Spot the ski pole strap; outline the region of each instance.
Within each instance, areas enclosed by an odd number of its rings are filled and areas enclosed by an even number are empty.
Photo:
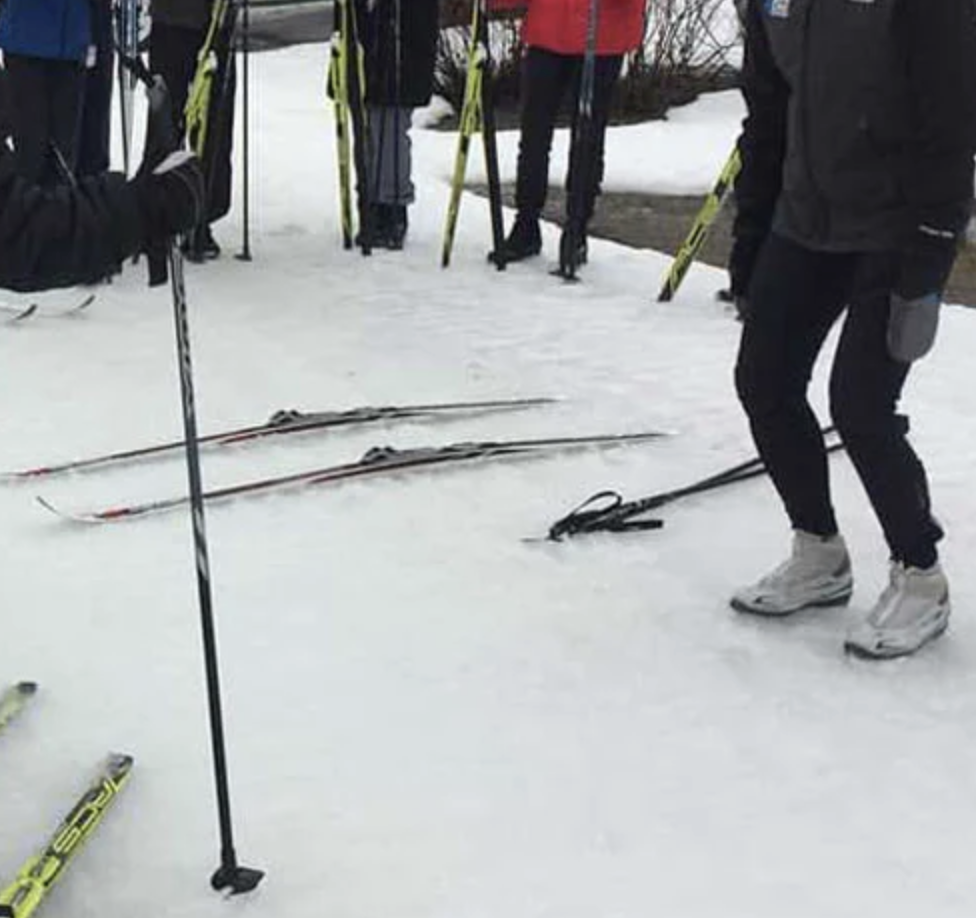
[[[546,537],[551,541],[560,541],[565,537],[601,531],[614,532],[648,531],[663,528],[664,522],[659,519],[631,519],[683,498],[704,493],[729,485],[765,475],[767,471],[762,459],[757,456],[688,485],[626,502],[618,492],[611,490],[598,491],[552,525]],[[843,442],[835,438],[836,430],[833,426],[822,429],[822,434],[826,438],[825,451],[829,454],[843,449]]]
[[[571,536],[587,532],[604,531],[622,532],[631,531],[644,531],[660,529],[664,524],[661,519],[638,520],[630,520],[626,518],[646,511],[651,506],[639,506],[629,503],[625,504],[620,493],[612,490],[604,490],[591,496],[550,527],[547,537],[550,541],[561,541],[564,536]]]

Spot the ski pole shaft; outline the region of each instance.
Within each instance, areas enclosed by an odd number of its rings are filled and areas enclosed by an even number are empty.
[[[227,889],[236,894],[253,890],[264,876],[262,872],[238,865],[234,846],[227,760],[220,687],[216,632],[213,611],[211,580],[198,441],[186,294],[182,253],[175,239],[169,243],[169,269],[173,301],[182,404],[194,549],[207,687],[212,750],[221,848],[220,866],[211,878],[211,885],[218,890]]]
[[[242,249],[238,256],[240,260],[248,261],[252,259],[250,244],[250,128],[249,122],[250,112],[250,69],[249,65],[250,55],[250,21],[249,16],[250,0],[242,0],[242,38],[241,42],[242,64],[242,181]]]

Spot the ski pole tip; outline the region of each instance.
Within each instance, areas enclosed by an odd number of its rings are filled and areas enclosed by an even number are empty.
[[[225,893],[229,896],[244,894],[253,891],[259,884],[265,875],[263,871],[238,865],[233,863],[223,865],[215,871],[211,878],[211,885],[214,890]]]

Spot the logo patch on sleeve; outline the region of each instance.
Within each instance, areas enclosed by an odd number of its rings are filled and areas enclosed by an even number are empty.
[[[765,8],[768,15],[777,18],[788,18],[790,12],[791,0],[765,0]]]

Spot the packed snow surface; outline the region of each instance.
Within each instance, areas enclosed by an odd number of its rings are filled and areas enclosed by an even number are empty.
[[[241,210],[216,228],[226,256],[187,273],[200,432],[259,422],[276,408],[322,409],[504,397],[558,396],[556,406],[447,421],[388,424],[205,452],[206,486],[354,460],[369,447],[661,429],[674,435],[648,445],[418,472],[211,506],[207,516],[238,857],[269,874],[255,895],[225,902],[208,888],[218,844],[189,514],[182,512],[104,526],[67,525],[38,507],[36,493],[70,510],[180,493],[187,486],[181,458],[0,487],[3,629],[0,638],[0,684],[33,677],[42,687],[30,710],[0,738],[0,874],[8,878],[48,835],[107,750],[132,752],[136,771],[118,803],[44,905],[45,915],[96,918],[322,918],[900,918],[971,916],[976,908],[976,579],[974,317],[963,309],[946,308],[939,346],[913,373],[904,400],[948,537],[943,546],[956,609],[948,636],[909,661],[874,665],[842,657],[844,627],[868,608],[885,581],[886,555],[878,527],[845,457],[832,460],[837,508],[858,575],[851,608],[798,615],[785,622],[749,620],[727,608],[729,592],[782,560],[790,534],[768,481],[760,479],[669,507],[660,533],[598,536],[558,545],[524,542],[592,492],[612,486],[631,498],[684,484],[753,455],[731,380],[739,326],[714,296],[723,273],[695,267],[674,303],[653,302],[668,259],[594,240],[582,284],[568,286],[549,276],[558,231],[547,226],[544,257],[497,273],[485,260],[490,227],[484,201],[465,196],[453,267],[438,267],[453,136],[416,131],[417,200],[405,253],[343,252],[337,230],[333,123],[323,95],[326,48],[311,46],[253,58],[253,262],[236,261]],[[128,268],[85,314],[0,326],[0,467],[10,470],[181,436],[181,419],[169,292],[147,289],[142,265]],[[703,191],[726,156],[742,111],[727,94],[676,113],[665,123],[611,131],[607,186]],[[819,411],[825,406],[823,363],[811,388]],[[75,292],[45,295],[40,311],[73,301]],[[509,172],[516,138],[502,138]]]

